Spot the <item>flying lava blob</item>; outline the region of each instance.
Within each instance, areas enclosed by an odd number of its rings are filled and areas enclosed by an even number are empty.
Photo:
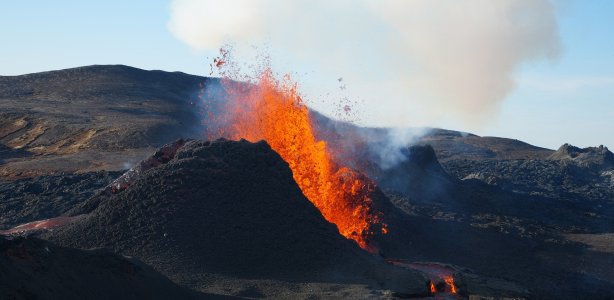
[[[372,252],[378,251],[369,241],[374,234],[387,232],[386,226],[381,219],[381,213],[375,211],[370,195],[375,185],[371,180],[347,167],[341,166],[334,162],[330,150],[326,142],[316,138],[308,108],[304,104],[297,90],[297,85],[286,75],[282,81],[276,79],[270,69],[266,69],[254,82],[244,83],[222,78],[221,84],[227,99],[223,101],[202,104],[205,115],[206,135],[209,139],[224,138],[236,140],[243,139],[253,142],[264,140],[288,163],[296,182],[304,194],[322,214],[326,220],[336,225],[340,233],[347,238],[355,241],[363,249]]]

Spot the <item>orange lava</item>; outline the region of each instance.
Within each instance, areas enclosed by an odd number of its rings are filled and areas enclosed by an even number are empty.
[[[432,281],[428,282],[430,283],[430,290],[431,294],[435,294],[437,291],[435,286],[433,282]]]
[[[452,276],[446,276],[443,278],[451,293],[455,294],[457,293],[457,289],[454,283],[454,280]]]
[[[303,103],[297,91],[297,86],[286,76],[282,82],[275,79],[271,71],[264,71],[256,84],[241,84],[227,80],[222,80],[223,87],[230,96],[224,107],[215,112],[216,126],[207,130],[208,139],[221,137],[237,140],[241,138],[254,142],[264,140],[288,163],[296,182],[304,194],[320,211],[326,220],[336,225],[342,235],[357,242],[360,247],[373,252],[377,250],[369,244],[369,238],[376,232],[386,233],[387,229],[381,221],[380,214],[373,211],[370,195],[374,184],[365,177],[346,167],[340,166],[333,162],[332,157],[325,141],[319,140],[315,137],[308,109]]]

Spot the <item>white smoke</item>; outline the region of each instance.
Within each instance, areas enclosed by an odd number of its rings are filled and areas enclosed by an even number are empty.
[[[409,145],[416,144],[422,137],[431,132],[432,128],[390,128],[386,131],[386,135],[379,138],[383,139],[383,142],[370,144],[370,151],[373,160],[378,166],[384,170],[386,170],[396,166],[408,158],[406,153],[402,149],[406,148]],[[363,138],[366,141],[378,140],[372,136],[368,136]]]
[[[167,27],[176,37],[196,50],[214,51],[225,43],[233,43],[236,50],[248,52],[251,45],[266,44],[281,72],[294,71],[303,73],[302,90],[315,107],[331,115],[331,97],[343,96],[364,101],[367,115],[363,118],[364,124],[384,126],[422,126],[435,125],[448,118],[462,121],[470,127],[496,113],[498,105],[514,88],[513,72],[521,65],[531,60],[556,57],[559,45],[554,5],[548,0],[298,0],[173,0],[171,6],[171,16]],[[336,86],[338,77],[343,77],[348,89],[340,92]]]

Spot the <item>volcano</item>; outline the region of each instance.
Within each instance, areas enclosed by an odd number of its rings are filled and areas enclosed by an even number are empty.
[[[229,124],[227,140],[208,142],[185,139],[179,143],[169,143],[180,138],[210,138],[205,134],[217,115],[200,113],[235,96],[219,79],[158,71],[148,71],[118,65],[87,67],[0,78],[0,233],[11,238],[23,235],[46,239],[71,253],[104,246],[112,253],[134,256],[177,284],[204,292],[248,298],[391,298],[397,296],[431,296],[431,284],[439,298],[498,297],[548,299],[611,299],[614,288],[612,237],[614,218],[614,174],[611,151],[604,147],[579,148],[564,144],[558,151],[533,146],[517,140],[433,128],[408,130],[420,132],[413,141],[394,140],[395,147],[380,151],[395,130],[387,128],[367,128],[337,121],[301,106],[270,105],[276,110],[262,111],[265,121],[251,116]],[[327,217],[319,190],[308,188],[319,169],[329,171],[323,183],[339,180],[340,194],[354,194],[368,197],[339,197],[331,207],[346,203],[342,216],[358,208],[358,214],[351,218]],[[273,83],[271,99],[295,99],[293,86],[280,91]],[[279,108],[302,121],[286,127],[282,121],[288,114],[277,114]],[[298,148],[286,147],[300,128]],[[457,293],[445,281],[451,276]],[[81,272],[67,267],[56,272]],[[101,267],[83,264],[94,271]]]
[[[43,237],[63,246],[79,248],[108,248],[118,253],[139,258],[176,282],[205,291],[212,274],[242,278],[267,278],[276,280],[295,281],[371,284],[380,289],[391,289],[398,293],[410,295],[428,294],[426,278],[417,273],[394,267],[360,249],[358,244],[340,235],[335,225],[326,221],[320,212],[303,194],[293,179],[287,163],[264,142],[255,143],[220,140],[209,142],[190,140],[175,143],[181,145],[171,159],[165,163],[149,169],[134,177],[127,188],[114,194],[98,195],[92,198],[87,210],[78,210],[82,217],[73,222],[43,234]]]

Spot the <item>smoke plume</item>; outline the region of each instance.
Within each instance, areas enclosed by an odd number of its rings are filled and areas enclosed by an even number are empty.
[[[298,74],[305,97],[313,107],[330,115],[334,109],[332,105],[338,97],[363,100],[365,113],[362,122],[367,125],[390,126],[431,126],[440,124],[447,119],[457,120],[471,127],[495,114],[498,106],[514,88],[513,72],[524,63],[536,59],[555,58],[559,49],[559,44],[554,7],[549,0],[466,0],[296,0],[174,0],[171,4],[171,13],[168,28],[177,38],[196,50],[213,52],[226,43],[232,43],[238,52],[248,55],[252,45],[264,45],[270,50],[275,70]],[[341,76],[346,86],[340,91],[337,81]]]

